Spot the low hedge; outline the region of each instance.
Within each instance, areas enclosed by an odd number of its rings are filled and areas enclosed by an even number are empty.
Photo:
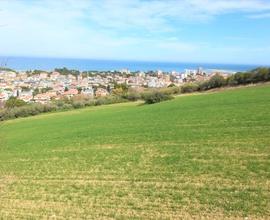
[[[169,100],[173,99],[173,96],[167,94],[159,91],[155,91],[153,92],[149,92],[142,94],[142,98],[145,102],[145,104],[152,104],[160,102]]]

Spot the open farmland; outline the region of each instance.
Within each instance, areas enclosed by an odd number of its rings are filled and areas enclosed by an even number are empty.
[[[174,100],[152,105],[142,105],[138,103],[128,103],[103,106],[65,112],[48,114],[27,118],[7,121],[0,123],[0,218],[34,218],[45,218],[60,219],[64,218],[143,219],[163,219],[198,218],[203,216],[210,219],[234,218],[268,219],[270,214],[270,85],[264,85],[218,92],[178,97]]]

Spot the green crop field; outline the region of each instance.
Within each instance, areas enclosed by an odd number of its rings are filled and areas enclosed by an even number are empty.
[[[7,219],[19,218],[32,219],[48,218],[55,219],[99,219],[181,219],[198,218],[221,219],[227,218],[238,219],[270,219],[270,85],[264,85],[231,90],[178,97],[173,100],[151,105],[143,105],[137,102],[95,107],[58,113],[53,113],[32,117],[7,121],[0,124],[0,218]]]

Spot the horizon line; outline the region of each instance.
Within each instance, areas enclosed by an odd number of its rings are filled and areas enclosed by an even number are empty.
[[[13,58],[22,58],[47,59],[61,59],[80,60],[85,60],[104,61],[109,61],[120,62],[118,61],[127,62],[135,62],[156,63],[154,62],[161,63],[172,63],[176,64],[179,63],[184,64],[182,63],[195,64],[213,64],[232,65],[237,65],[256,66],[264,66],[269,67],[270,65],[270,64],[266,64],[250,63],[239,63],[219,62],[199,61],[181,61],[171,60],[173,61],[165,60],[150,60],[130,59],[126,59],[102,58],[96,58],[76,57],[66,57],[48,56],[44,56],[20,55],[4,55],[0,54],[0,58],[4,58],[8,59]]]

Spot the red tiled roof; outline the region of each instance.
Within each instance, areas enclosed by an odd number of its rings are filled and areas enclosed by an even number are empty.
[[[64,92],[63,95],[77,95],[78,94],[78,90],[76,89],[71,89],[69,90]]]

